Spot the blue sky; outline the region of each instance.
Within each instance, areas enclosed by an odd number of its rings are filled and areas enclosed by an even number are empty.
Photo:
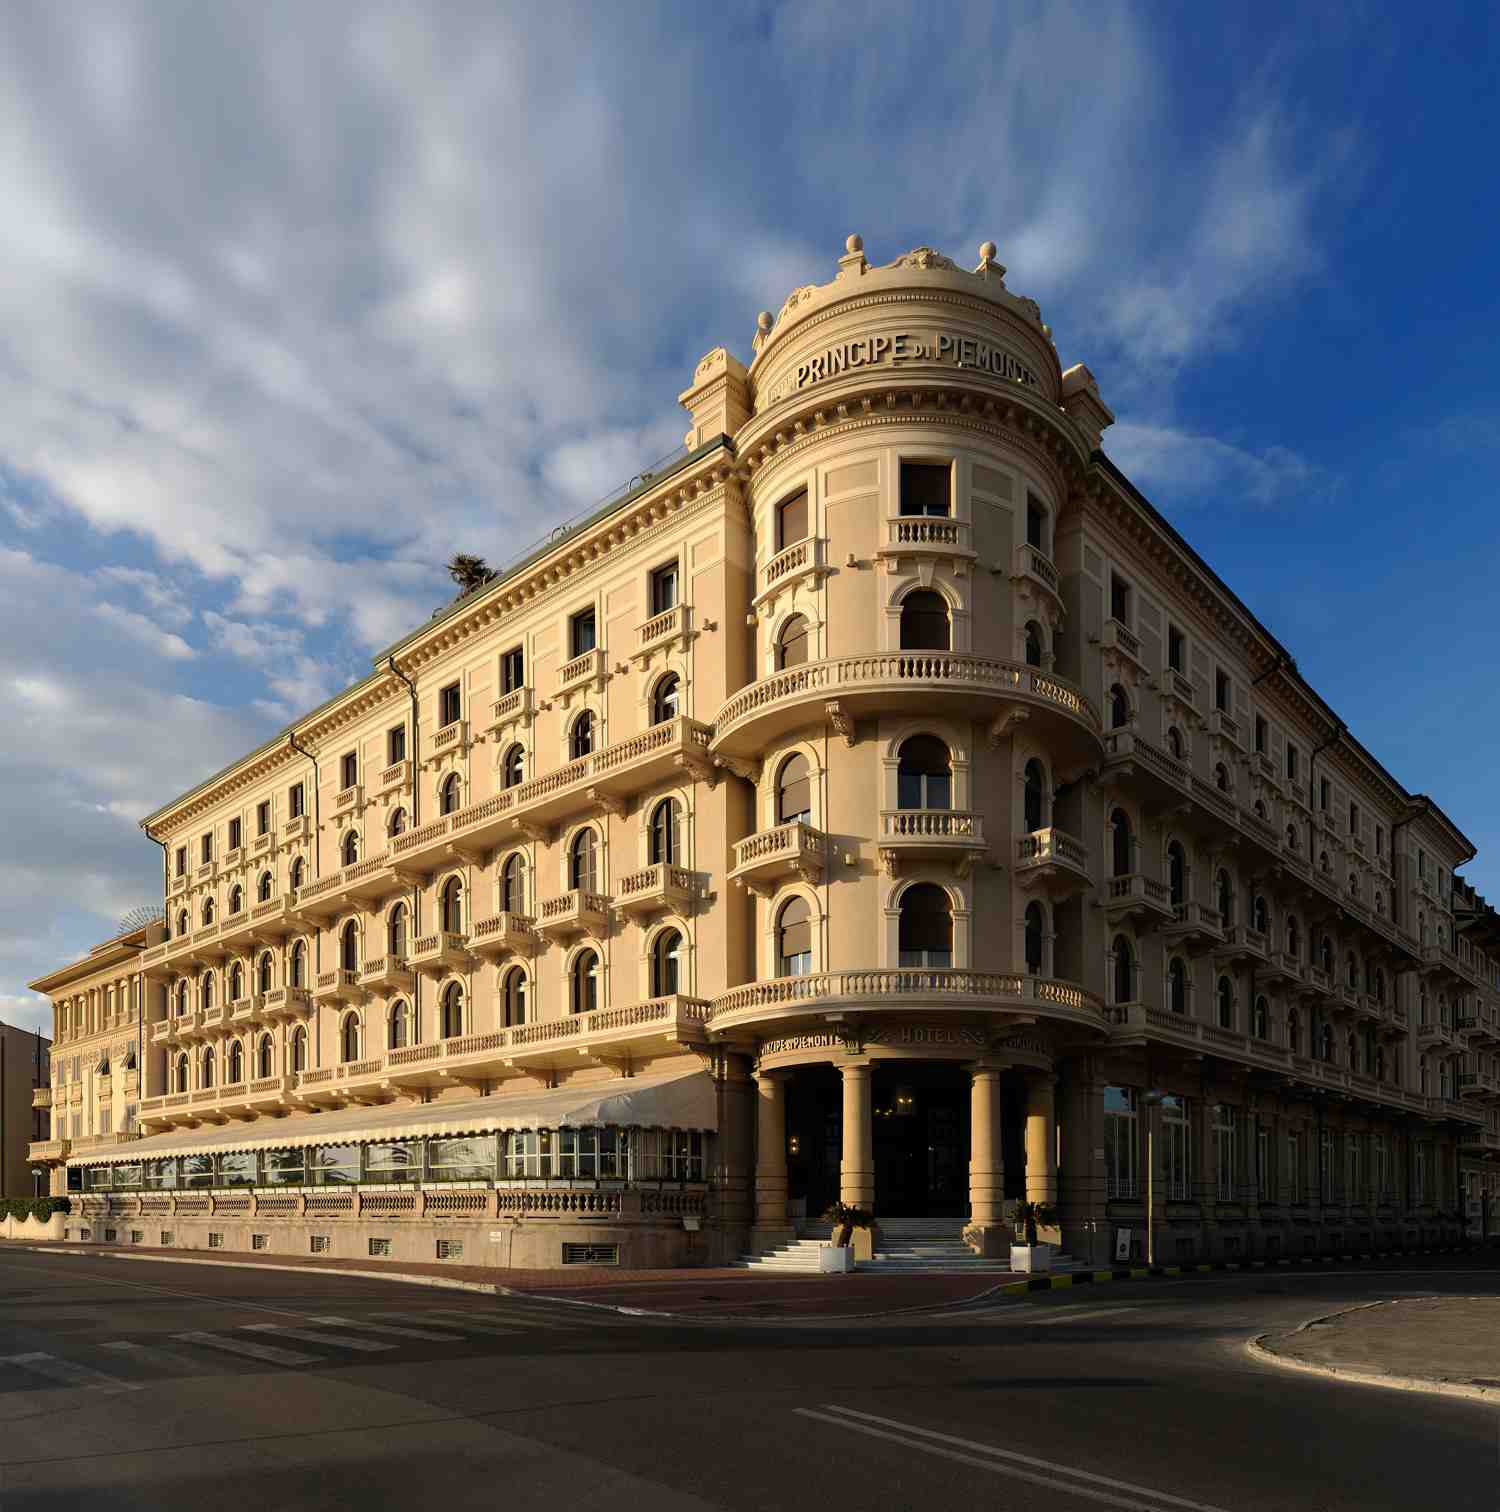
[[[1500,528],[1490,482],[1500,455],[1493,172],[1500,38],[1493,6],[1125,4],[612,6],[79,0],[0,12],[0,669],[10,713],[0,730],[0,1017],[45,1022],[24,982],[106,936],[127,907],[159,900],[157,853],[137,819],[368,668],[371,651],[419,622],[450,592],[440,564],[457,548],[503,560],[676,444],[685,424],[674,403],[699,356],[720,342],[747,358],[756,315],[802,282],[825,281],[852,230],[879,261],[926,242],[962,260],[993,238],[1012,288],[1040,299],[1065,363],[1087,361],[1119,419],[1105,447],[1294,653],[1305,673],[1406,785],[1437,797],[1482,849],[1470,878],[1500,895],[1500,830],[1489,788],[1500,712],[1492,581]]]

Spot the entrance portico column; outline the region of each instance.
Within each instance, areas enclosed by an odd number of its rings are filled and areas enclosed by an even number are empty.
[[[971,1075],[971,1147],[969,1174],[970,1225],[983,1236],[987,1231],[997,1231],[1005,1224],[1003,1175],[1001,1067],[982,1065],[973,1068]]]
[[[1029,1202],[1056,1206],[1057,1199],[1055,1092],[1057,1078],[1048,1072],[1028,1077],[1025,1144],[1026,1152],[1026,1195]]]
[[[842,1086],[842,1152],[840,1172],[840,1200],[846,1204],[873,1212],[875,1201],[871,1066],[869,1062],[841,1064]]]
[[[757,1230],[783,1230],[788,1228],[787,1199],[788,1190],[785,1115],[785,1081],[781,1073],[761,1071],[756,1073],[757,1137],[755,1175],[755,1226]]]

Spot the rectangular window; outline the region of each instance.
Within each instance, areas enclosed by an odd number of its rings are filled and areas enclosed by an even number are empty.
[[[1419,879],[1425,879],[1426,875],[1426,858],[1425,851],[1419,847],[1417,851],[1417,870]]]
[[[1270,1132],[1263,1119],[1257,1119],[1254,1152],[1254,1182],[1257,1201],[1266,1203],[1272,1199],[1270,1166],[1271,1155]]]
[[[159,1232],[159,1242],[161,1246],[170,1247],[174,1245],[175,1239],[174,1231],[164,1230]]]
[[[1164,1187],[1167,1200],[1186,1201],[1192,1197],[1191,1130],[1188,1099],[1168,1095],[1163,1098],[1161,1107]]]
[[[124,1111],[124,1121],[122,1133],[135,1133],[137,1129],[137,1106],[133,1104],[127,1104]]]
[[[1229,712],[1230,708],[1230,680],[1228,674],[1221,669],[1215,669],[1215,708],[1220,711]]]
[[[187,868],[187,848],[183,846],[178,846],[175,852],[174,861],[175,876],[180,877],[185,875]]]
[[[268,1248],[269,1236],[264,1233],[256,1233],[251,1235],[251,1249],[255,1251],[265,1250]]]
[[[340,789],[346,789],[355,785],[358,780],[358,760],[356,752],[349,752],[342,755],[340,770]]]
[[[525,686],[524,652],[520,645],[502,653],[500,660],[500,693],[507,694],[517,691]]]
[[[1324,1132],[1319,1139],[1319,1192],[1321,1201],[1330,1202],[1337,1200],[1333,1187],[1333,1135],[1329,1132]]]
[[[493,1181],[496,1173],[496,1145],[493,1138],[453,1138],[429,1140],[426,1147],[427,1179],[434,1182],[479,1181]]]
[[[809,533],[808,493],[804,488],[781,502],[776,509],[776,533],[775,550],[779,551],[805,540]]]
[[[294,819],[302,817],[305,812],[304,786],[301,782],[290,787],[288,793],[288,812],[289,818]]]
[[[1267,752],[1269,734],[1268,723],[1264,715],[1256,714],[1255,719],[1255,749],[1257,753],[1263,754]]]
[[[1372,1160],[1372,1171],[1378,1199],[1385,1200],[1389,1198],[1391,1189],[1388,1161],[1388,1150],[1384,1137],[1376,1133],[1373,1137]]]
[[[270,831],[271,823],[271,806],[269,801],[261,801],[256,807],[256,815],[257,837],[266,836]]]
[[[99,1110],[99,1134],[112,1134],[112,1109],[106,1105]]]
[[[650,612],[653,617],[676,607],[678,600],[678,563],[674,561],[655,570],[650,575]]]
[[[140,1244],[144,1242],[144,1231],[136,1230],[130,1230],[130,1243],[135,1244]]]
[[[422,1148],[417,1142],[365,1145],[365,1179],[372,1183],[416,1182],[420,1180],[422,1171]]]
[[[952,514],[952,470],[948,464],[902,462],[900,466],[900,513],[904,516],[929,516],[946,517]]]
[[[436,1241],[435,1251],[437,1260],[462,1260],[464,1252],[464,1246],[461,1240],[446,1240],[440,1239]]]
[[[1185,674],[1186,668],[1185,635],[1177,626],[1168,624],[1167,655],[1169,669]]]
[[[1356,837],[1360,834],[1361,813],[1357,803],[1351,801],[1349,805],[1348,816],[1349,831],[1351,838]]]
[[[393,727],[388,731],[387,742],[387,766],[393,766],[405,760],[406,754],[406,729],[404,724]]]
[[[242,844],[242,828],[241,821],[238,817],[230,819],[228,827],[228,848],[232,851],[240,849]]]
[[[309,1235],[310,1252],[316,1254],[325,1253],[329,1250],[330,1244],[329,1235]]]
[[[1346,1137],[1344,1183],[1346,1200],[1352,1203],[1362,1201],[1360,1150],[1358,1136],[1351,1134]]]
[[[457,681],[441,689],[439,693],[438,709],[439,727],[444,728],[457,722],[461,717],[461,701],[460,686]]]
[[[597,633],[596,614],[593,607],[574,613],[570,620],[569,631],[570,658],[575,658],[594,650],[597,645]]]
[[[218,1185],[225,1187],[250,1187],[256,1185],[256,1151],[243,1151],[221,1154],[219,1158]]]
[[[1027,543],[1035,549],[1044,553],[1048,550],[1046,538],[1047,511],[1035,494],[1027,493]]]
[[[1216,1193],[1219,1201],[1229,1202],[1236,1200],[1237,1192],[1236,1172],[1238,1133],[1238,1109],[1220,1104],[1216,1110],[1214,1124],[1216,1167]]]
[[[1112,573],[1110,581],[1110,613],[1112,618],[1129,627],[1131,623],[1131,589],[1129,584],[1117,574]]]
[[[213,857],[213,837],[211,832],[202,836],[200,840],[200,849],[201,863],[209,863]]]
[[[351,1144],[339,1146],[322,1146],[314,1148],[311,1173],[314,1185],[354,1185],[360,1181],[360,1146]]]
[[[208,1235],[208,1248],[223,1248],[223,1233],[210,1231]]]
[[[1383,825],[1377,824],[1374,829],[1375,843],[1375,853],[1377,857],[1383,859],[1384,855],[1385,834]]]
[[[1133,1199],[1139,1195],[1139,1119],[1136,1089],[1107,1086],[1104,1090],[1104,1137],[1106,1196],[1112,1199]]]
[[[1328,812],[1330,807],[1331,789],[1328,779],[1322,778],[1319,785],[1319,807],[1321,812]]]
[[[215,1177],[214,1168],[214,1157],[210,1154],[183,1155],[181,1162],[181,1179],[183,1187],[192,1188],[208,1188],[213,1186]]]
[[[391,1253],[391,1241],[387,1238],[371,1237],[368,1242],[370,1258],[388,1258]]]
[[[1286,774],[1289,781],[1296,781],[1298,777],[1300,752],[1294,744],[1288,742],[1286,750]]]
[[[301,1185],[305,1180],[306,1149],[302,1148],[264,1152],[262,1160],[262,1181],[268,1186]]]

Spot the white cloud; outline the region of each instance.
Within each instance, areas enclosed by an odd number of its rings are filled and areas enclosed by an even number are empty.
[[[1121,422],[1105,433],[1105,449],[1115,463],[1144,491],[1165,511],[1175,504],[1239,503],[1244,500],[1262,507],[1303,506],[1328,492],[1333,483],[1323,470],[1288,448],[1273,446],[1254,451],[1218,439],[1167,426]]]
[[[53,1031],[51,1004],[48,1000],[36,994],[12,994],[0,993],[0,1023],[34,1032],[40,1031],[44,1037],[50,1038]]]
[[[175,633],[163,630],[144,615],[107,602],[94,605],[90,612],[116,632],[169,659],[184,660],[193,658],[196,654],[192,646]]]

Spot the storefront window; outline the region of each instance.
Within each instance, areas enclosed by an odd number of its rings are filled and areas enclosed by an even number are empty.
[[[178,1161],[174,1157],[147,1162],[145,1173],[145,1186],[154,1189],[170,1189],[176,1187],[178,1180]]]
[[[1187,1099],[1166,1095],[1161,1105],[1163,1159],[1166,1200],[1187,1201],[1192,1197],[1191,1128]]]
[[[219,1157],[219,1185],[226,1187],[242,1187],[255,1185],[257,1176],[255,1151],[225,1153]]]
[[[301,1148],[296,1149],[265,1152],[262,1158],[262,1182],[267,1186],[300,1185],[305,1181],[307,1151]]]
[[[493,1180],[496,1168],[496,1146],[493,1138],[455,1138],[429,1141],[426,1150],[428,1179],[434,1181],[450,1181]]]
[[[182,1185],[189,1188],[198,1187],[206,1188],[212,1186],[214,1181],[214,1156],[207,1154],[187,1155],[182,1158]]]
[[[360,1179],[360,1149],[358,1145],[318,1146],[312,1151],[311,1174],[314,1185],[326,1185],[357,1184]]]
[[[407,1143],[373,1144],[365,1147],[365,1178],[372,1183],[419,1181],[422,1171],[422,1147],[417,1141]]]
[[[1104,1091],[1104,1141],[1106,1184],[1106,1197],[1113,1199],[1133,1199],[1139,1195],[1139,1115],[1136,1089],[1122,1087],[1106,1087]]]
[[[142,1167],[140,1163],[118,1165],[113,1168],[114,1176],[113,1184],[117,1189],[138,1190],[143,1185],[142,1176]]]

